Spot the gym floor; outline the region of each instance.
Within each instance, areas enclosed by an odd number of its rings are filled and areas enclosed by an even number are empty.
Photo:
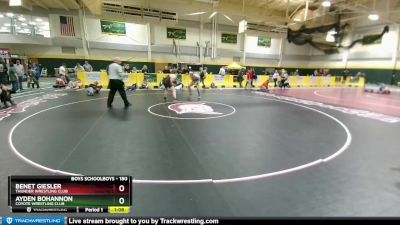
[[[88,97],[84,91],[68,90],[54,90],[43,85],[45,89],[19,93],[14,97],[19,105],[11,111],[7,109],[0,110],[0,140],[1,146],[0,155],[0,211],[7,215],[7,175],[79,174],[92,175],[132,175],[134,179],[132,216],[186,216],[247,217],[328,216],[400,216],[400,156],[399,145],[400,117],[400,94],[383,95],[366,93],[356,88],[296,88],[285,90],[273,90],[269,93],[259,93],[252,90],[209,90],[201,91],[202,98],[199,102],[196,95],[190,96],[187,90],[178,90],[178,102],[163,102],[163,91],[141,90],[127,93],[133,106],[125,110],[120,97],[116,98],[112,109],[106,109],[107,90],[93,97]]]

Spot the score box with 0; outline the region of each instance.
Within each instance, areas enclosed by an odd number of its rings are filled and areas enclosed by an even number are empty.
[[[87,207],[128,206],[132,205],[132,176],[9,176],[9,206],[14,207],[18,206],[35,207],[39,206],[42,207],[54,206],[71,207]]]

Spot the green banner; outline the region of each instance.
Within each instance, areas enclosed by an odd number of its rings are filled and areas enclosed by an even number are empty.
[[[263,47],[271,47],[271,38],[260,36],[258,36],[258,44],[256,45]]]
[[[186,29],[174,28],[167,28],[167,38],[174,39],[181,39],[185,40],[186,38]]]
[[[126,35],[126,30],[125,23],[123,22],[109,21],[105,20],[101,20],[101,30],[103,34],[121,35]]]
[[[233,44],[237,44],[237,36],[236,34],[222,33],[221,36],[221,42],[224,43]]]

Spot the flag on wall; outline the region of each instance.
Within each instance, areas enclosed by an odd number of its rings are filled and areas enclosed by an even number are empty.
[[[75,36],[75,33],[73,20],[73,16],[60,16],[60,27],[61,35],[64,36]]]

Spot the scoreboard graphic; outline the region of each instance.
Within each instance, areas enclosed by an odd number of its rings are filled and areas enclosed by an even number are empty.
[[[109,213],[129,213],[132,202],[132,176],[8,176],[8,204],[12,212],[29,213]]]

